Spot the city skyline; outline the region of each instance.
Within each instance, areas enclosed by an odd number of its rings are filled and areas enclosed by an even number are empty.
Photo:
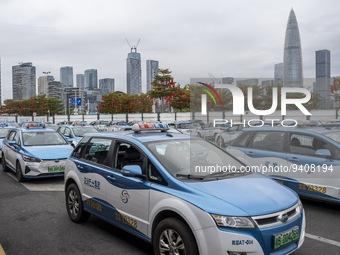
[[[336,29],[340,23],[337,12],[340,2],[333,0],[324,1],[314,0],[310,1],[306,0],[297,2],[292,0],[274,2],[261,0],[252,1],[254,7],[249,7],[249,0],[239,1],[226,1],[214,0],[208,3],[185,4],[176,0],[161,7],[153,0],[142,3],[135,1],[127,3],[120,1],[114,4],[105,0],[94,3],[87,1],[57,1],[52,0],[42,7],[34,1],[14,0],[16,1],[1,1],[0,6],[1,33],[0,52],[2,71],[2,100],[12,98],[11,67],[21,62],[32,62],[37,68],[36,77],[43,76],[42,72],[50,71],[56,80],[60,80],[59,69],[64,66],[74,66],[74,75],[81,73],[88,69],[94,68],[98,70],[98,79],[114,77],[116,90],[126,91],[126,55],[130,49],[126,42],[126,38],[133,42],[141,38],[138,49],[142,56],[142,90],[145,90],[146,72],[145,60],[154,59],[160,62],[159,68],[169,68],[176,81],[182,85],[189,83],[191,77],[209,77],[210,73],[217,77],[273,77],[274,65],[283,61],[283,45],[288,13],[293,8],[298,19],[301,38],[304,78],[315,77],[315,52],[322,49],[330,49],[332,56],[331,76],[340,76],[340,49],[337,45],[340,35]],[[74,14],[77,4],[81,4],[84,8],[81,13]],[[86,15],[93,12],[95,19],[84,19]],[[164,20],[164,12],[175,19]],[[114,15],[104,15],[111,13],[114,8]]]

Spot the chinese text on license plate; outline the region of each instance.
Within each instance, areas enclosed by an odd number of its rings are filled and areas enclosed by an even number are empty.
[[[48,168],[48,172],[58,172],[66,170],[65,169],[65,167],[63,166],[49,166]]]
[[[274,249],[276,249],[284,245],[292,242],[298,239],[299,239],[299,228],[297,227],[294,228],[286,232],[279,234],[275,236],[274,237]]]

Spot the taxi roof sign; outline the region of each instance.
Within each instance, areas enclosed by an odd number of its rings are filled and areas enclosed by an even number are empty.
[[[23,125],[27,128],[45,128],[45,124],[43,123],[26,123]]]
[[[162,132],[169,130],[169,126],[167,124],[157,123],[151,124],[153,123],[147,123],[143,124],[135,124],[132,126],[132,130],[136,133],[140,133],[142,131],[151,131],[158,130]]]

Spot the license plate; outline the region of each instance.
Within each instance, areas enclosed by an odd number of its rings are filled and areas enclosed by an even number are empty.
[[[65,166],[49,166],[48,168],[48,172],[60,172],[65,170]]]
[[[299,239],[299,228],[297,227],[283,233],[279,234],[275,236],[274,237],[274,249],[276,249],[282,246],[292,242]]]

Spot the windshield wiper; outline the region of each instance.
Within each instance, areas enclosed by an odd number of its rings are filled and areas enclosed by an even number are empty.
[[[218,177],[222,177],[231,176],[229,177],[236,175],[244,175],[247,173],[240,171],[236,172],[217,172],[209,174],[205,176],[204,175],[204,180],[205,178]]]
[[[200,175],[184,174],[176,174],[176,177],[186,177],[184,178],[190,179],[203,180],[204,178],[205,177]]]

